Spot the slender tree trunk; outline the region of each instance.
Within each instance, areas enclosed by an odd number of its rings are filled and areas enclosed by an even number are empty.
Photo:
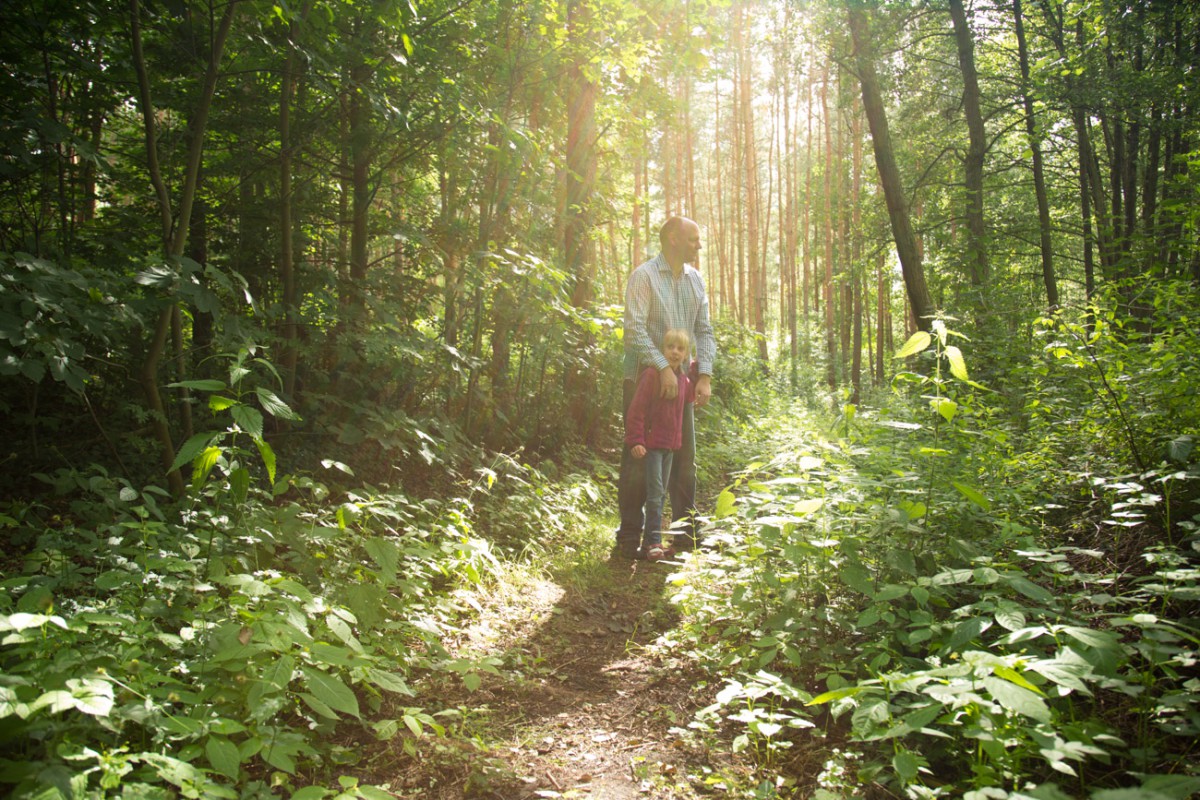
[[[887,346],[887,335],[890,331],[891,324],[890,317],[890,289],[885,269],[886,263],[886,255],[881,252],[877,259],[876,267],[877,319],[876,323],[877,337],[875,368],[875,381],[877,385],[883,385],[886,379],[884,353]]]
[[[821,101],[824,131],[825,166],[824,171],[824,264],[823,299],[827,366],[826,380],[831,392],[837,388],[837,332],[834,311],[834,222],[833,179],[834,165],[833,142],[833,122],[828,103],[830,72],[827,66],[821,88]]]
[[[297,81],[296,73],[297,45],[301,23],[311,7],[310,0],[305,5],[298,18],[292,20],[289,25],[287,52],[280,81],[279,131],[280,137],[280,206],[279,210],[280,230],[280,270],[284,319],[282,363],[285,395],[294,399],[296,388],[300,317],[298,289],[296,279],[293,224],[293,146],[291,134],[291,107]]]
[[[209,60],[201,91],[188,126],[188,149],[178,211],[173,215],[169,196],[157,156],[157,132],[149,79],[141,42],[140,0],[130,0],[132,54],[138,81],[148,167],[158,203],[166,257],[170,263],[177,263],[183,253],[187,242],[193,206],[196,196],[208,117],[220,72],[220,64],[237,5],[236,0],[232,0],[226,7],[211,44]],[[184,485],[180,471],[170,469],[176,455],[164,403],[158,389],[158,369],[179,305],[173,299],[160,313],[141,370],[141,384],[152,413],[152,424],[160,446],[160,459],[167,473],[171,492],[178,497],[184,493]]]
[[[873,47],[866,14],[856,0],[847,0],[848,19],[855,50],[855,60],[862,89],[864,107],[871,132],[876,163],[885,197],[894,238],[915,323],[922,330],[930,330],[935,309],[925,281],[923,267],[909,215],[908,203],[891,143],[887,118],[875,68]]]
[[[1022,96],[1025,113],[1025,122],[1031,148],[1033,173],[1038,212],[1042,274],[1047,296],[1047,304],[1050,311],[1055,311],[1059,306],[1057,282],[1053,264],[1052,231],[1040,136],[1036,122],[1034,102],[1031,93],[1030,65],[1024,27],[1021,0],[1013,0],[1013,10],[1022,84]]]
[[[986,153],[986,133],[982,116],[977,72],[974,59],[974,43],[962,0],[948,0],[954,30],[960,68],[964,84],[963,103],[968,129],[969,144],[965,162],[964,178],[967,196],[966,216],[968,232],[967,257],[970,281],[981,296],[974,300],[982,305],[986,299],[983,295],[989,272],[983,197],[983,172]]]

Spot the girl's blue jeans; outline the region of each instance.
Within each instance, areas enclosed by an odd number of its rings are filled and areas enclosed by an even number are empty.
[[[647,451],[644,460],[646,480],[646,498],[644,506],[644,530],[642,544],[644,550],[656,545],[662,545],[662,517],[665,497],[670,481],[674,451],[662,449],[652,449]]]

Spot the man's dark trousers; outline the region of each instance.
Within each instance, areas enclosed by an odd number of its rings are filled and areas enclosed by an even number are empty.
[[[682,447],[674,456],[668,490],[673,520],[685,519],[684,525],[673,529],[676,543],[687,550],[696,546],[694,523],[696,480],[694,418],[694,404],[688,401],[684,406]],[[644,506],[646,498],[646,481],[644,460],[633,458],[628,445],[623,445],[618,482],[618,500],[621,522],[616,537],[618,549],[625,555],[633,554],[639,547],[644,529]],[[623,387],[623,414],[627,413],[636,388],[636,381],[625,379]]]

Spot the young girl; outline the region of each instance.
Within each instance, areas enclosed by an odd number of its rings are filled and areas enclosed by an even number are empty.
[[[684,405],[689,394],[689,378],[684,365],[690,354],[690,340],[687,332],[679,328],[666,331],[662,351],[678,380],[678,391],[675,398],[668,400],[660,398],[661,377],[658,368],[648,367],[642,371],[626,416],[625,442],[634,458],[645,459],[646,497],[644,508],[645,517],[642,552],[646,560],[655,561],[665,558],[667,554],[662,545],[662,517],[665,494],[671,472],[673,453],[681,447]]]

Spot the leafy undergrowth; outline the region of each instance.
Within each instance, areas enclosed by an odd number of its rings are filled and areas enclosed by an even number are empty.
[[[0,623],[0,784],[21,798],[487,798],[910,797],[1181,800],[1200,791],[1200,647],[1196,438],[1200,409],[1180,398],[1172,377],[1189,374],[1200,335],[1173,303],[1154,320],[1155,335],[1113,330],[1114,320],[1098,313],[1088,327],[1046,320],[1043,349],[1005,396],[971,381],[957,335],[941,320],[901,348],[912,367],[873,408],[842,405],[836,418],[759,393],[752,422],[718,408],[702,415],[702,485],[728,487],[704,503],[706,552],[658,565],[610,560],[613,458],[553,477],[504,455],[460,478],[448,494],[430,499],[353,483],[343,465],[328,460],[322,475],[277,475],[259,411],[288,415],[273,395],[237,391],[248,358],[239,353],[226,383],[195,382],[231,424],[185,443],[179,463],[192,462],[193,493],[180,504],[96,469],[40,476],[54,490],[41,502],[9,502],[0,512],[7,542]]]
[[[1123,436],[1114,414],[1074,406],[1078,428],[1022,439],[1001,421],[986,390],[968,379],[964,357],[942,322],[931,337],[920,333],[900,353],[917,357],[926,371],[901,375],[898,394],[870,413],[846,405],[832,427],[799,407],[773,421],[773,444],[719,497],[708,537],[716,551],[671,581],[682,621],[664,648],[693,659],[723,688],[679,733],[689,741],[717,743],[733,735],[733,748],[776,770],[775,790],[782,796],[878,796],[1124,800],[1186,798],[1200,790],[1196,743],[1200,728],[1200,630],[1195,621],[1200,589],[1195,498],[1200,471],[1190,459],[1194,419],[1158,416],[1165,447],[1162,462],[1132,474],[1121,472],[1120,441],[1087,442],[1101,421]],[[1061,414],[1064,399],[1043,391],[1039,398]],[[905,386],[919,386],[921,403],[908,402]],[[1040,471],[1047,462],[1060,464],[1054,477]],[[1085,355],[1078,365],[1108,363]],[[815,765],[813,741],[823,742]],[[1113,392],[1096,402],[1121,401]],[[1095,333],[1087,347],[1105,344]]]

